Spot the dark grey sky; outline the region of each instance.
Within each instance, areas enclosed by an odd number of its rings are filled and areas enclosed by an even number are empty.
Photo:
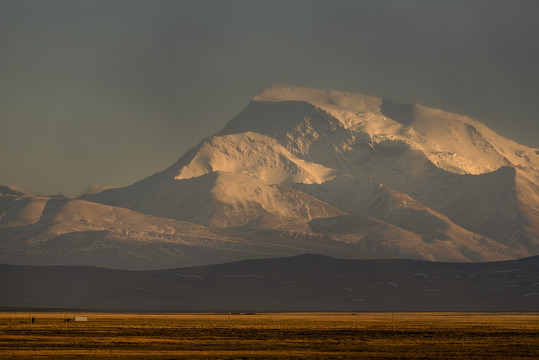
[[[273,0],[217,1],[108,1],[0,0],[0,184],[15,184],[25,190],[75,195],[91,184],[124,186],[166,167],[203,138],[212,134],[246,106],[250,98],[275,83],[358,92],[402,102],[412,102],[472,116],[501,134],[528,146],[539,147],[539,1],[416,0],[374,1],[279,1]]]

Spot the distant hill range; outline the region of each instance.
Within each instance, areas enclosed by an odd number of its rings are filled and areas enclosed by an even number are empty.
[[[0,188],[0,262],[23,265],[87,265],[136,270],[211,264],[253,258],[275,257],[311,253],[358,259],[405,258],[439,261],[474,262],[516,259],[539,254],[539,151],[504,138],[471,118],[417,105],[403,104],[364,95],[283,85],[271,87],[252,99],[247,108],[231,120],[215,135],[203,140],[168,168],[131,185],[73,199],[57,196],[36,196],[15,191],[6,187]]]
[[[43,267],[0,265],[0,309],[17,309],[40,308],[63,309],[66,304],[70,308],[119,311],[224,311],[245,312],[268,311],[509,311],[539,311],[539,256],[510,261],[482,263],[449,263],[414,260],[346,260],[317,255],[301,255],[296,257],[251,260],[215,265],[163,270],[141,271],[114,270],[90,267]]]

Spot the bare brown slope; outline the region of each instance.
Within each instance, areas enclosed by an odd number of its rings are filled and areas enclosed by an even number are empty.
[[[100,310],[147,311],[355,311],[539,311],[537,283],[539,264],[537,257],[505,262],[466,264],[400,260],[347,260],[311,255],[304,255],[290,258],[255,260],[208,266],[154,271],[135,272],[83,267],[24,267],[0,265],[1,307],[43,307],[63,309],[66,304],[71,308]]]

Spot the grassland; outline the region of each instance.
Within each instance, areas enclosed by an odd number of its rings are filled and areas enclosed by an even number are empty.
[[[28,313],[0,313],[0,359],[191,359],[195,358],[234,359],[272,358],[285,359],[317,358],[322,359],[368,358],[373,359],[539,359],[539,314],[396,313],[394,323],[392,313],[318,313],[242,314],[238,315],[216,314],[116,314],[100,313],[78,314],[88,316],[88,322],[63,322],[64,313],[34,313],[35,323],[31,325]]]

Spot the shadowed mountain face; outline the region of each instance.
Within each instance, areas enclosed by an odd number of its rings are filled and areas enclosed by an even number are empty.
[[[254,260],[208,266],[152,271],[124,271],[85,267],[54,267],[0,266],[0,285],[3,290],[0,300],[0,307],[39,308],[63,308],[66,304],[71,308],[98,310],[205,311],[467,311],[539,311],[539,257],[503,262],[465,264],[402,260],[346,260],[314,255],[303,255],[289,258]]]
[[[249,258],[299,254],[307,252],[356,258],[407,258],[460,262],[506,260],[539,254],[539,151],[501,137],[480,123],[467,117],[417,105],[402,104],[358,94],[274,85],[252,99],[247,108],[230,121],[216,135],[203,140],[170,167],[127,187],[107,190],[75,200],[32,196],[0,188],[0,261],[16,264],[86,264],[128,269],[204,264]]]

